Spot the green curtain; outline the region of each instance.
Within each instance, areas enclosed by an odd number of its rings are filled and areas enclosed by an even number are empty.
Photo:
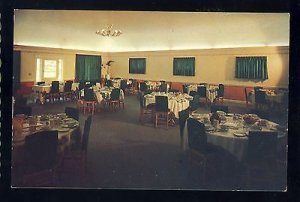
[[[236,78],[247,79],[260,80],[264,80],[268,79],[267,62],[267,58],[266,56],[263,56],[259,57],[236,57],[236,72],[235,74]]]
[[[195,58],[193,57],[189,58],[174,58],[173,61],[173,75],[188,76],[195,76]]]
[[[21,52],[19,51],[13,51],[13,92],[15,93],[20,87],[20,73],[21,57]]]
[[[146,59],[144,58],[129,58],[129,73],[134,74],[145,74],[146,70]]]
[[[98,82],[100,81],[101,69],[101,56],[83,55],[76,55],[76,80],[80,82],[90,81],[94,81]]]

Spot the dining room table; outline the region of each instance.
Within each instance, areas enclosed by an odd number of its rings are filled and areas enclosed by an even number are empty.
[[[266,97],[265,95],[266,100],[271,106],[273,105],[282,104],[285,98],[285,96],[288,96],[286,91],[284,91],[278,90],[278,91],[267,89],[261,89],[259,90],[265,92]],[[254,90],[253,90],[248,93],[248,99],[251,103],[255,103],[255,94]]]
[[[193,112],[189,117],[197,120],[200,122],[204,123],[208,143],[221,147],[235,156],[237,160],[242,161],[246,157],[248,146],[248,139],[249,131],[273,131],[277,132],[278,142],[277,146],[279,151],[280,148],[286,147],[287,143],[287,138],[288,132],[287,128],[269,120],[259,118],[257,115],[253,114],[234,114],[221,112],[223,117],[220,123],[214,124],[211,120],[212,113],[199,113]],[[181,141],[182,149],[185,150],[188,148],[188,140],[187,123],[185,127],[184,135]],[[253,121],[249,123],[244,120],[245,116],[249,117],[253,117]]]
[[[44,91],[45,93],[49,93],[51,90],[51,85],[44,84],[42,85],[33,85],[32,88],[32,92],[35,98],[39,100],[41,104],[44,104],[45,100],[43,96]],[[64,92],[64,85],[60,84],[59,87],[59,92]]]
[[[193,97],[187,94],[178,93],[168,92],[170,93],[160,92],[153,92],[150,94],[144,95],[145,101],[145,106],[147,106],[150,104],[156,103],[155,102],[155,96],[167,96],[168,98],[168,107],[172,113],[174,113],[175,118],[179,119],[179,112],[188,108],[189,106],[189,101],[193,99]]]
[[[58,131],[58,140],[62,150],[66,148],[66,147],[70,146],[71,142],[71,138],[74,133],[80,132],[79,123],[78,121],[74,119],[67,116],[66,113],[61,113],[57,114],[47,114],[31,116],[28,116],[21,114],[16,115],[13,119],[14,122],[13,127],[13,133],[12,142],[13,147],[18,147],[23,146],[25,142],[26,136],[33,135],[37,132],[45,130]]]
[[[212,85],[207,85],[206,88],[206,97],[208,98],[210,102],[214,102],[214,101],[217,96],[218,86]],[[195,91],[197,92],[198,87],[202,86],[206,86],[204,85],[192,84],[187,86],[187,92],[189,95],[191,91]]]
[[[114,88],[115,87],[105,87],[107,86],[100,88],[96,86],[91,87],[93,88],[97,101],[97,103],[101,104],[104,99],[110,99],[110,97],[111,93]],[[124,93],[122,89],[120,89],[120,100],[124,101],[125,98]]]

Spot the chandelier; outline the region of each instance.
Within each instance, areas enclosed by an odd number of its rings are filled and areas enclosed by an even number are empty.
[[[107,26],[107,28],[101,30],[97,30],[96,33],[97,35],[106,36],[119,36],[123,33],[122,32],[121,30],[114,30],[113,28],[113,24],[111,24]]]

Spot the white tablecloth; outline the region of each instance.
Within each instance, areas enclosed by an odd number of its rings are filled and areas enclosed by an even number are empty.
[[[231,126],[235,126],[238,128],[233,128],[229,127],[228,131],[221,131],[219,130],[210,132],[206,131],[207,139],[208,143],[221,147],[233,155],[240,161],[244,158],[247,153],[248,145],[248,137],[238,137],[233,134],[238,133],[244,133],[248,134],[250,129],[248,127],[244,129],[244,124],[243,120],[238,121],[234,121],[231,117],[226,117],[227,119],[226,123]],[[279,142],[278,147],[282,146],[283,144],[287,144],[286,140],[287,134],[282,132],[277,131],[278,133]],[[183,141],[183,148],[184,150],[188,148],[187,125],[186,123]],[[262,127],[262,131],[269,131],[279,124],[269,121],[267,123],[267,127]],[[203,122],[202,117],[209,117],[209,114],[199,114],[199,121]],[[212,127],[210,123],[205,123],[206,127]]]
[[[26,136],[34,134],[36,132],[40,131],[42,127],[46,125],[46,122],[50,122],[49,120],[47,121],[38,121],[36,129],[35,131],[30,131],[28,122],[23,124],[23,129],[22,133],[17,133],[17,132],[13,134],[12,141],[14,146],[19,146],[24,144],[25,142],[25,138]],[[69,129],[69,130],[70,131],[62,132],[59,130],[63,127],[60,125],[47,129],[48,130],[58,130],[58,140],[60,141],[64,138],[68,139],[67,140],[67,144],[70,144],[71,139],[71,135],[77,130],[79,129],[79,123],[77,120],[70,118],[69,117],[69,122],[70,120],[77,123],[77,126]]]
[[[51,85],[39,85],[41,86],[37,85],[33,85],[35,86],[32,86],[32,91],[35,93],[41,93],[45,91],[47,93],[49,93],[51,89]],[[59,85],[59,92],[63,92],[64,90],[64,85]]]
[[[120,88],[121,83],[121,79],[112,79],[112,81],[113,87],[118,88]]]
[[[76,91],[76,89],[79,89],[79,83],[72,83],[71,91],[72,89],[72,91]]]
[[[218,87],[214,86],[210,86],[206,88],[206,95],[208,99],[212,102],[214,101],[217,95],[217,91]],[[197,93],[197,89],[199,85],[189,85],[188,87],[187,85],[187,90],[188,94],[192,91],[196,91]]]
[[[97,100],[98,103],[101,103],[103,100],[104,99],[102,95],[104,93],[107,98],[109,99],[110,97],[111,91],[112,93],[112,89],[99,89],[99,90],[94,88],[94,90]],[[120,89],[120,100],[124,100],[125,96],[124,98],[124,93],[122,89]]]
[[[185,98],[190,98],[190,96],[186,94],[177,96],[177,97],[173,94],[167,93],[169,94],[164,93],[154,92],[153,93],[146,95],[145,96],[145,106],[149,105],[150,104],[155,103],[155,97],[156,95],[161,96],[168,96],[169,100],[168,101],[168,108],[169,108],[171,112],[173,112],[176,118],[179,118],[179,112],[188,108],[189,106],[189,100]]]
[[[43,92],[49,93],[51,89],[51,85],[36,85],[32,86],[33,97],[34,95],[35,99],[39,99],[42,104],[44,103],[44,99],[42,95]],[[64,92],[64,87],[63,85],[59,85],[59,92]]]
[[[283,102],[284,98],[284,96],[286,96],[284,92],[277,92],[279,93],[270,92],[266,91],[266,100],[271,103],[276,103],[281,104]],[[255,103],[255,95],[254,91],[250,91],[248,95],[248,99],[251,103]]]

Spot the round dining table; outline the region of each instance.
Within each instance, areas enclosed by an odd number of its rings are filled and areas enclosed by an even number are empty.
[[[258,128],[256,124],[250,125],[245,123],[243,119],[239,118],[235,119],[233,114],[228,114],[225,116],[226,120],[217,125],[218,126],[213,127],[210,121],[210,114],[206,114],[192,113],[189,118],[193,118],[205,124],[206,133],[207,137],[207,142],[214,145],[219,146],[229,152],[234,156],[240,161],[244,159],[247,153],[248,145],[248,137],[249,131],[253,131],[257,130],[264,131],[273,131],[277,132],[278,136],[278,149],[287,145],[287,131],[282,131],[277,129],[278,124],[268,120],[265,120],[266,122],[265,126]],[[182,138],[183,143],[181,143],[185,151],[188,147],[187,127],[186,125],[183,140]]]
[[[207,98],[211,101],[209,102],[213,102],[217,96],[218,87],[216,86],[210,85],[212,86],[207,86],[206,90],[206,94]],[[203,85],[196,85],[198,84],[192,85],[194,84],[187,86],[187,91],[188,95],[191,91],[195,91],[197,92],[198,87]]]
[[[187,94],[175,93],[169,92],[171,93],[157,92],[153,92],[150,94],[148,94],[144,96],[145,98],[145,106],[155,103],[155,96],[168,96],[168,108],[169,108],[171,112],[173,112],[176,118],[179,118],[179,112],[188,108],[189,106],[189,101],[193,98]]]
[[[98,103],[101,103],[104,99],[105,98],[109,99],[112,91],[115,88],[111,87],[106,87],[100,88],[96,86],[93,86],[93,89]],[[120,89],[120,100],[124,100],[125,98],[124,93],[122,89]]]
[[[48,93],[51,91],[51,85],[33,85],[32,87],[32,91],[34,95],[38,100],[39,98],[40,103],[43,104],[44,104],[45,100],[43,96],[43,92]],[[64,85],[59,85],[59,92],[64,92]]]
[[[65,143],[62,145],[66,146],[70,145],[71,141],[71,135],[79,131],[79,122],[76,120],[72,118],[68,118],[65,114],[63,118],[55,115],[39,115],[37,116],[29,117],[35,119],[34,123],[30,123],[27,118],[20,119],[21,125],[22,128],[17,129],[19,130],[14,130],[13,136],[12,139],[13,147],[16,147],[24,145],[26,136],[30,135],[34,135],[34,133],[45,130],[57,130],[58,132],[58,139],[59,143]]]

